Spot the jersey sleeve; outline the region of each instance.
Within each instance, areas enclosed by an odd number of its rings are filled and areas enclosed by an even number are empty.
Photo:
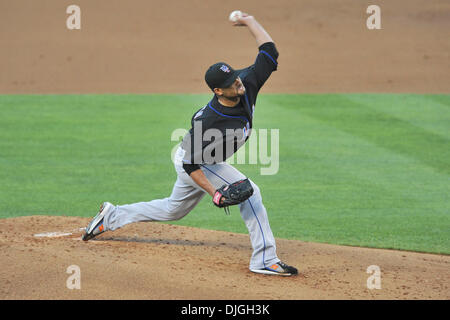
[[[246,79],[246,81],[251,83],[255,86],[258,91],[262,87],[273,71],[277,70],[278,63],[277,61],[279,54],[274,43],[272,42],[267,42],[258,47],[259,51],[254,64],[247,68],[242,70],[243,71],[243,75]]]
[[[193,164],[183,163],[183,168],[188,175],[191,175],[191,173],[201,168],[200,167],[198,164]]]

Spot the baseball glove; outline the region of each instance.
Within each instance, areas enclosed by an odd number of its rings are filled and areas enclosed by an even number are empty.
[[[243,202],[248,199],[252,195],[254,191],[248,178],[240,180],[228,185],[223,185],[221,188],[217,189],[213,197],[213,202],[217,207],[224,208],[226,213],[229,214],[229,210],[226,208],[231,205],[235,205]]]

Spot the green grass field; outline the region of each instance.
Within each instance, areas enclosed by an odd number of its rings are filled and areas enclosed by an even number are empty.
[[[239,169],[250,177],[260,186],[275,237],[350,245],[399,249],[450,254],[450,95],[331,94],[327,95],[260,95],[255,113],[255,128],[280,129],[280,166],[278,174],[269,176],[260,175],[261,165],[236,165]],[[189,128],[191,114],[210,100],[210,95],[20,95],[0,95],[0,218],[34,215],[94,216],[101,201],[125,204],[169,196],[176,177],[170,158],[171,149],[178,143],[169,139],[175,128]],[[173,223],[211,229],[247,233],[237,207],[232,208],[230,217],[214,207],[206,197],[196,209],[183,219]]]

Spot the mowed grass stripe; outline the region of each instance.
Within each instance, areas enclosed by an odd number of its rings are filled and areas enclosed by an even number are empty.
[[[360,95],[354,94],[344,96],[354,102],[364,104],[364,106],[372,109],[392,116],[431,133],[439,135],[448,140],[450,144],[450,132],[449,128],[450,120],[450,115],[448,111],[448,105],[445,104],[445,99],[438,95],[433,96],[429,96],[410,94],[387,94],[380,97],[379,95]]]
[[[361,137],[393,152],[401,153],[417,159],[426,164],[443,173],[450,174],[450,148],[447,148],[449,141],[443,137],[425,130],[408,122],[375,109],[368,107],[375,98],[372,96],[365,104],[360,102],[355,102],[343,95],[328,95],[318,103],[306,98],[301,108],[301,113],[306,114],[353,135]],[[291,108],[298,108],[291,104]]]
[[[425,98],[433,101],[446,106],[450,106],[450,102],[449,95],[445,95],[441,94],[442,95],[434,94],[427,94],[422,96],[425,97]]]

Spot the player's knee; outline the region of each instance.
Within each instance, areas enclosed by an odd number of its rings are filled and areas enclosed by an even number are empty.
[[[258,186],[252,181],[250,180],[252,186],[254,191],[252,196],[257,195],[259,196],[260,194],[260,190]]]
[[[175,201],[169,201],[167,208],[167,212],[171,217],[172,219],[170,220],[178,220],[185,216],[188,212],[187,212],[185,207],[180,204],[182,203]]]
[[[262,200],[260,190],[258,186],[252,181],[250,180],[252,186],[254,191],[253,192],[252,196],[248,199],[255,201],[260,201]]]
[[[262,203],[262,199],[259,187],[252,181],[250,180],[251,183],[253,188],[253,193],[251,197],[246,201],[244,202],[239,205],[241,210],[249,205],[250,205],[251,210],[255,211],[260,211],[261,206],[263,205]]]

